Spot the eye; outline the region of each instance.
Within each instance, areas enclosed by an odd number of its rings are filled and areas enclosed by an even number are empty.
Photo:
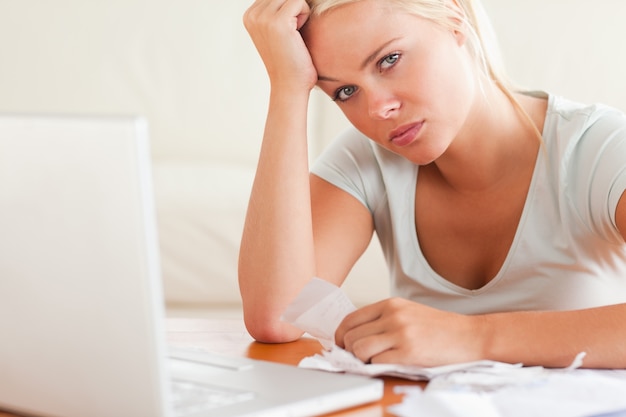
[[[348,100],[356,91],[358,89],[354,86],[346,86],[339,88],[335,93],[333,100],[336,101],[344,101]]]
[[[392,54],[385,56],[379,63],[379,67],[381,70],[385,70],[391,67],[397,63],[400,58],[400,54],[398,53],[392,53]]]

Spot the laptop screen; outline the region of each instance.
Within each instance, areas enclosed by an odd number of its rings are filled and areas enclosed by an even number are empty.
[[[161,396],[164,388],[158,359],[165,355],[158,321],[162,316],[159,267],[146,121],[135,117],[92,117],[0,115],[0,292],[0,332],[4,341],[0,344],[0,406],[33,414],[73,416],[90,409],[90,416],[98,416],[98,405],[106,404],[126,416],[146,415],[145,404],[155,404],[152,415],[162,415],[161,407],[154,399]],[[132,407],[141,403],[141,410]]]

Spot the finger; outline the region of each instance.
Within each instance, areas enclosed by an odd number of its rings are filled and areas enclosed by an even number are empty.
[[[344,339],[345,349],[364,362],[369,363],[412,363],[414,351],[419,344],[415,339],[406,337],[406,328],[395,328],[383,317],[373,321],[365,323],[350,330],[345,334]]]
[[[259,21],[274,22],[283,18],[293,19],[296,24],[296,29],[299,29],[306,21],[310,13],[310,8],[305,0],[257,0],[244,12],[244,22],[248,27],[252,21]]]
[[[348,341],[347,343],[346,350],[365,363],[375,363],[376,358],[380,357],[389,351],[394,349],[394,342],[387,333],[381,332],[382,333],[369,334],[362,337],[358,337],[351,341],[350,332],[347,336]]]
[[[379,352],[371,356],[368,363],[377,364],[399,364],[414,365],[415,363],[407,358],[406,355],[402,354],[401,350],[395,348],[391,348]]]
[[[250,36],[266,68],[272,85],[287,85],[291,83],[291,87],[312,89],[317,80],[317,74],[301,34],[297,29],[308,19],[309,7],[305,0],[258,0],[247,12],[244,18],[244,25]]]
[[[339,325],[335,333],[335,341],[338,346],[345,347],[345,337],[347,333],[367,323],[373,322],[381,317],[382,313],[382,307],[381,303],[376,303],[361,308],[347,315]]]
[[[268,13],[273,14],[278,10],[284,2],[284,0],[257,0],[245,11],[244,16],[245,18],[258,19],[258,17]]]
[[[304,25],[308,19],[310,15],[309,13],[302,13],[298,15],[296,19],[296,26],[297,30],[300,30]]]
[[[289,17],[295,17],[296,30],[299,30],[304,24],[307,21],[310,14],[310,8],[305,0],[287,0],[282,6],[279,11],[279,13],[285,13]]]

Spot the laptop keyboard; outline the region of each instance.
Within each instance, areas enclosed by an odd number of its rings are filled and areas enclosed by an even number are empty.
[[[223,406],[237,404],[251,399],[255,396],[253,392],[230,390],[220,387],[216,387],[204,384],[194,382],[178,380],[172,381],[172,395],[174,414],[177,417],[189,416]]]

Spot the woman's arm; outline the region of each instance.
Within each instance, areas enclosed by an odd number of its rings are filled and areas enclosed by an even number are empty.
[[[586,351],[583,366],[589,368],[626,368],[626,304],[614,305],[581,310],[556,312],[524,312],[491,314],[479,318],[482,322],[480,326],[484,329],[484,356],[497,360],[508,362],[521,362],[527,365],[540,365],[548,367],[567,367],[578,353]]]
[[[371,217],[367,209],[346,193],[314,176],[309,176],[307,145],[307,110],[310,91],[317,81],[317,74],[298,30],[307,19],[308,7],[304,0],[257,0],[245,14],[244,23],[264,62],[270,79],[271,92],[263,140],[245,222],[239,256],[239,281],[246,325],[251,335],[257,340],[267,342],[286,342],[298,338],[303,332],[279,320],[280,315],[309,280],[315,276],[340,284],[356,259],[365,248],[372,234]]]
[[[309,8],[304,1],[258,0],[244,14],[244,23],[265,65],[271,84],[270,98],[262,145],[247,212],[240,249],[239,264],[239,282],[243,303],[246,326],[253,337],[260,341],[275,342],[294,340],[301,335],[301,331],[280,322],[279,318],[284,308],[309,278],[315,274],[315,265],[312,235],[306,130],[309,95],[316,81],[316,72],[298,30],[306,19]]]
[[[380,363],[398,363],[425,366],[434,366],[485,359],[550,367],[562,367],[570,365],[578,353],[585,352],[584,367],[601,368],[626,368],[626,304],[608,306],[574,311],[537,312],[509,312],[470,316],[438,310],[407,300],[397,298],[383,301],[363,308],[347,316],[337,330],[336,341],[338,345],[344,347],[365,362]]]
[[[366,362],[385,363],[400,363],[424,366],[434,366],[483,359],[489,359],[512,363],[558,367],[569,366],[579,352],[586,352],[583,367],[600,368],[626,368],[626,303],[571,311],[546,311],[508,312],[469,316],[438,310],[407,300],[397,298],[383,301],[355,311],[346,317],[336,331],[336,343]],[[626,241],[626,192],[623,192],[616,210],[616,225]]]

